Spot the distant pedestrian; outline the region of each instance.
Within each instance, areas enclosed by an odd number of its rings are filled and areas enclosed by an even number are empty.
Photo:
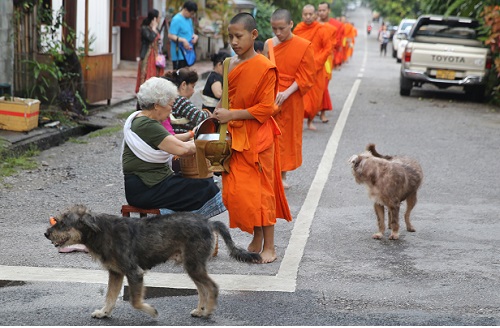
[[[145,81],[154,76],[158,77],[164,74],[164,68],[156,65],[156,58],[159,53],[159,45],[161,36],[158,29],[159,21],[159,10],[153,9],[149,11],[147,18],[146,16],[141,25],[141,41],[140,60],[138,66],[138,71],[135,92],[137,93],[140,87]]]
[[[389,42],[390,37],[390,33],[387,29],[387,26],[383,24],[382,29],[379,34],[380,50],[380,55],[381,57],[383,52],[384,54],[384,56],[386,56],[387,50],[387,45]]]
[[[180,47],[182,47],[186,50],[192,50],[198,39],[198,35],[194,33],[193,21],[192,19],[196,14],[198,7],[197,3],[193,1],[186,1],[183,5],[182,10],[173,17],[169,27],[168,36],[170,40],[170,52],[174,70],[188,66]]]

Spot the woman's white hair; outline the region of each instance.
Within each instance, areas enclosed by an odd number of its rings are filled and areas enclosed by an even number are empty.
[[[157,77],[151,77],[140,86],[139,91],[137,95],[138,102],[141,109],[151,109],[155,104],[159,104],[161,106],[165,106],[171,101],[176,99],[178,95],[177,87],[171,82],[166,79]]]

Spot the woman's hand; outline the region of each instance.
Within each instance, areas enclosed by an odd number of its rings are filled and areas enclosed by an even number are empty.
[[[192,155],[196,153],[196,147],[193,140],[183,141],[173,135],[168,135],[170,136],[165,137],[162,141],[158,146],[158,148],[169,153],[173,155],[182,156]]]
[[[150,24],[151,29],[154,31],[156,31],[158,26],[158,18],[155,17],[155,19],[154,17]]]

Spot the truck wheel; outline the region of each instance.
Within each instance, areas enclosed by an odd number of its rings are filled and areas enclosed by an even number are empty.
[[[403,96],[410,96],[412,86],[412,82],[401,75],[400,78],[400,95]]]
[[[484,102],[485,98],[485,86],[465,86],[464,89],[467,98],[474,101],[479,102]]]

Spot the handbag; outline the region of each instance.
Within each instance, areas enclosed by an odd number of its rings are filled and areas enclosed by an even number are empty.
[[[165,68],[166,66],[166,60],[165,55],[161,54],[158,54],[156,57],[155,63],[157,67],[161,68]]]
[[[177,42],[177,48],[180,49],[181,52],[186,62],[187,66],[193,66],[196,61],[196,53],[194,49],[194,45],[190,42],[189,43],[191,47],[191,50],[186,50],[183,46],[179,46]]]

